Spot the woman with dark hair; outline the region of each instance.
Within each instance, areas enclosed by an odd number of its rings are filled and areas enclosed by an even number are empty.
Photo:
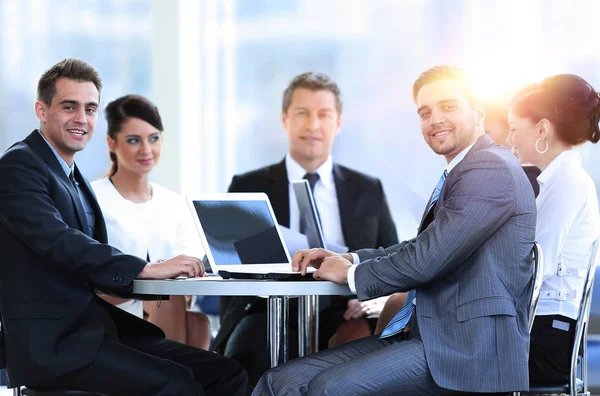
[[[197,251],[201,245],[196,233],[188,210],[182,197],[148,180],[148,176],[160,158],[163,126],[157,108],[143,96],[128,95],[117,99],[108,104],[105,111],[107,122],[107,139],[112,165],[108,177],[94,181],[92,185],[105,218],[108,234],[108,242],[122,251],[154,262],[183,253],[202,257],[202,252]],[[104,296],[108,301],[133,314],[147,319],[161,328],[169,339],[207,350],[210,340],[210,328],[208,320],[203,314],[187,311],[184,296],[172,296],[169,300],[161,302],[130,300]]]
[[[587,265],[589,261],[593,242],[600,234],[600,218],[595,183],[582,167],[580,154],[572,149],[588,141],[595,143],[599,141],[600,96],[585,80],[575,75],[562,74],[547,78],[535,86],[516,96],[509,109],[510,141],[521,162],[536,165],[542,171],[538,178],[540,193],[536,200],[537,208],[536,240],[541,244],[544,258],[544,272],[540,299],[531,335],[529,368],[530,382],[537,384],[555,384],[568,382],[575,326]]]

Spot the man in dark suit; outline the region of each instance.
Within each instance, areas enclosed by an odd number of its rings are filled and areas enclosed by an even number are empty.
[[[505,148],[495,144],[485,133],[483,126],[485,112],[467,84],[461,70],[448,66],[437,66],[422,73],[413,84],[413,97],[416,104],[423,136],[434,152],[444,155],[448,164],[431,196],[416,237],[385,249],[365,249],[349,254],[339,255],[320,249],[298,251],[291,266],[302,271],[309,265],[319,268],[312,276],[349,285],[361,301],[396,292],[409,292],[406,303],[393,318],[380,336],[369,337],[276,367],[265,374],[254,391],[255,395],[294,394],[325,395],[337,394],[426,395],[446,395],[458,392],[485,393],[518,391],[528,389],[528,310],[532,289],[532,251],[535,233],[536,208],[532,189],[516,158]],[[410,332],[404,331],[410,319]]]
[[[160,329],[117,308],[98,297],[97,292],[131,297],[134,278],[165,279],[180,275],[199,276],[205,271],[199,259],[181,255],[156,265],[126,254],[106,244],[107,234],[102,214],[91,188],[74,163],[74,154],[85,147],[93,135],[98,114],[101,83],[98,73],[88,64],[76,59],[65,59],[44,73],[38,82],[38,99],[34,107],[41,127],[7,150],[0,159],[0,239],[3,243],[0,271],[0,307],[4,350],[0,351],[5,361],[11,387],[25,385],[43,389],[76,389],[107,394],[154,395],[245,394],[247,380],[243,369],[233,360],[167,340]]]
[[[282,225],[298,232],[302,229],[299,212],[290,180],[307,178],[311,186],[327,242],[347,246],[351,249],[388,246],[398,242],[395,226],[390,213],[382,186],[379,180],[334,163],[331,157],[331,150],[334,139],[341,126],[342,105],[339,88],[327,75],[316,73],[305,73],[295,77],[284,92],[281,119],[289,141],[289,152],[283,161],[242,175],[234,176],[229,188],[229,192],[263,192],[268,195],[278,221]],[[264,299],[244,297],[222,297],[221,302],[221,329],[212,347],[241,362],[249,373],[250,383],[254,384],[268,367],[268,359],[266,343],[266,304]],[[367,309],[376,309],[376,304],[361,304],[355,299],[335,296],[327,304],[321,299],[319,339],[319,349],[326,349],[331,337],[346,319],[357,318],[364,325],[354,324],[351,329],[366,328],[366,335],[373,334],[364,317]],[[297,319],[296,306],[292,305],[289,349],[291,357],[297,356]]]

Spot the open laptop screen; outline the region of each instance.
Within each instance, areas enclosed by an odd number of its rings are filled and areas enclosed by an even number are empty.
[[[262,200],[194,200],[193,204],[197,215],[216,265],[251,264],[288,263],[289,259],[283,246],[266,201]]]

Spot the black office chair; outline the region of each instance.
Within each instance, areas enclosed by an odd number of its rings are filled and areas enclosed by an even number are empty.
[[[598,247],[600,243],[600,238],[597,238],[593,245],[586,276],[577,318],[571,361],[570,378],[568,383],[560,385],[554,385],[532,384],[527,392],[516,392],[512,395],[550,395],[591,396],[588,389],[587,370],[587,329],[590,310],[596,265],[598,258]],[[581,372],[579,379],[577,376],[578,364]]]

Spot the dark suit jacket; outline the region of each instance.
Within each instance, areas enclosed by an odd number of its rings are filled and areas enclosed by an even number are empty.
[[[531,185],[515,157],[506,149],[496,144],[485,134],[448,175],[434,210],[433,221],[427,226],[427,215],[421,231],[415,239],[385,249],[357,251],[362,263],[355,270],[355,281],[358,298],[364,300],[395,292],[416,289],[416,313],[428,367],[436,384],[443,388],[466,392],[506,392],[528,389],[529,305],[532,289],[532,251],[535,234],[536,208]],[[382,370],[393,361],[381,361]]]
[[[345,242],[350,250],[369,247],[376,248],[382,246],[389,246],[398,243],[397,234],[380,180],[334,163],[333,172],[339,207],[342,230]],[[284,159],[278,163],[240,175],[234,176],[229,188],[229,192],[265,192],[269,198],[279,224],[288,227],[290,223],[289,204],[289,183]],[[214,350],[224,346],[235,326],[258,299],[254,297],[222,297],[220,310],[221,328],[212,346]]]
[[[107,303],[96,295],[96,290],[125,297],[130,296],[134,279],[147,263],[142,259],[124,254],[107,244],[107,233],[101,211],[90,186],[75,166],[75,177],[95,212],[95,235],[87,235],[87,220],[78,194],[51,150],[38,132],[34,131],[23,141],[15,144],[0,157],[0,239],[2,243],[0,266],[0,307],[4,348],[0,353],[6,360],[7,370],[11,386],[30,384],[71,372],[88,364],[94,360],[104,340],[104,318],[107,311],[117,325],[120,334],[140,334],[164,336],[160,329]]]

